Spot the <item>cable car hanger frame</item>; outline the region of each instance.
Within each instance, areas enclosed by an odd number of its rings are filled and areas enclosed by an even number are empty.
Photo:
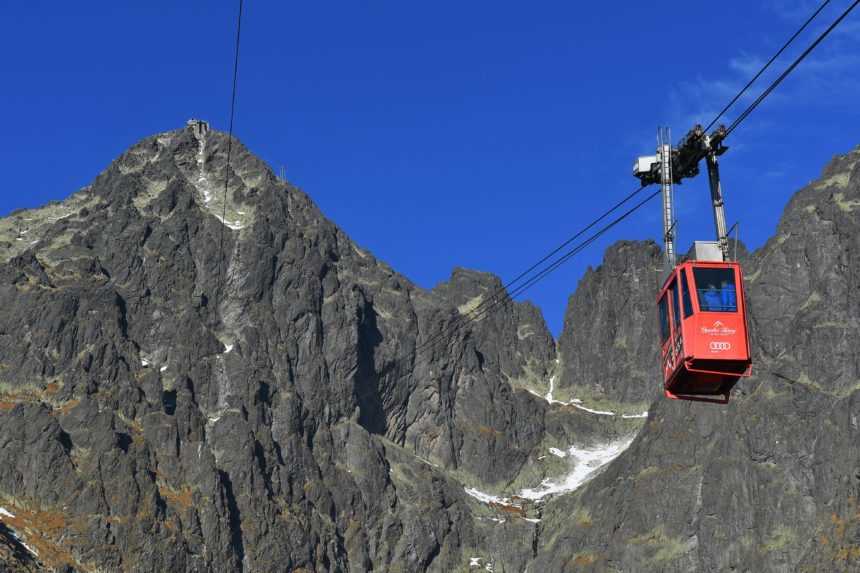
[[[664,394],[667,398],[724,404],[728,403],[732,389],[739,379],[750,375],[752,366],[746,315],[746,304],[741,265],[730,257],[724,202],[721,188],[718,158],[729,149],[723,144],[728,130],[722,125],[708,135],[701,125],[695,125],[676,146],[672,147],[668,128],[658,128],[657,155],[638,157],[632,172],[644,186],[656,183],[661,184],[664,251],[664,277],[657,301]],[[717,241],[695,241],[686,258],[678,263],[675,245],[674,185],[699,174],[699,162],[704,159],[707,166],[710,195]]]

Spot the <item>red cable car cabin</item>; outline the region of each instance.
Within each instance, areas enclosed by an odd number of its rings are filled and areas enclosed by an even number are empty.
[[[692,260],[681,263],[670,273],[659,294],[658,301],[662,364],[665,396],[670,398],[723,403],[728,402],[731,389],[739,379],[750,375],[751,367],[742,272],[738,262]]]

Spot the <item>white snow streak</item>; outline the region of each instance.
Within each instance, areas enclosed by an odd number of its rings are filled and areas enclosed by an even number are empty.
[[[225,225],[232,230],[240,230],[246,227],[242,225],[241,222],[231,222],[226,219],[222,218],[220,215],[213,213],[216,218]]]
[[[496,503],[508,505],[511,501],[507,498],[503,498],[484,493],[476,489],[472,488],[465,488],[465,492],[469,495],[475,498],[484,503]]]
[[[38,553],[35,549],[30,546],[19,536],[17,532],[11,531],[13,537],[26,549],[33,555],[38,557]],[[5,517],[13,518],[16,516],[10,512],[3,507],[0,507],[0,517],[6,516]]]
[[[165,372],[168,368],[169,367],[165,365],[161,367],[160,367],[159,371],[161,372]]]
[[[38,557],[38,552],[33,548],[26,544],[21,538],[16,535],[15,536],[19,543],[33,555],[37,557]]]
[[[199,168],[199,172],[197,180],[198,185],[197,186],[203,194],[205,203],[207,204],[212,200],[211,187],[205,173],[205,135],[201,134],[198,144],[197,164]]]
[[[572,406],[587,412],[598,415],[603,415],[614,416],[615,412],[597,410],[591,409],[581,405],[582,401],[575,398],[568,402],[557,400],[553,398],[555,376],[552,376],[549,381],[549,389],[546,395],[542,396],[536,392],[529,390],[529,392],[536,396],[543,398],[550,404],[557,404],[567,406]]]
[[[571,472],[559,480],[546,479],[538,487],[524,489],[516,495],[520,497],[533,500],[538,500],[550,495],[567,493],[575,490],[596,475],[598,471],[621,454],[632,443],[632,438],[588,448],[580,448],[576,446],[572,446],[567,453],[575,462]]]
[[[569,404],[578,409],[597,415],[612,416],[616,415],[614,412],[608,411],[595,410],[572,402]]]
[[[556,480],[548,478],[535,488],[526,488],[515,494],[516,497],[532,500],[539,500],[548,496],[572,492],[595,476],[600,470],[626,450],[633,441],[633,436],[619,441],[588,447],[571,446],[566,452],[556,451],[573,460],[572,470],[566,475]],[[485,493],[473,488],[464,488],[467,494],[486,504],[494,503],[504,505],[511,505],[511,499]]]
[[[554,387],[555,375],[550,377],[549,384],[549,388],[545,398],[550,404],[554,403],[553,396]]]
[[[480,563],[481,559],[480,557],[470,557],[470,561],[469,566],[470,568],[475,567],[480,567]]]
[[[615,412],[592,409],[584,406],[582,400],[574,398],[567,402],[555,399],[553,398],[554,389],[555,375],[550,377],[548,391],[544,397],[532,390],[527,390],[534,395],[543,398],[550,404],[557,404],[567,406],[572,406],[578,409],[595,415],[612,416],[618,415]],[[642,413],[629,415],[627,414],[622,415],[622,418],[628,419],[633,418],[647,418],[648,412],[646,411]]]
[[[550,449],[549,447],[549,452],[553,455],[560,458],[563,458],[567,456],[566,452],[563,451],[553,447],[551,447]]]
[[[208,208],[214,197],[214,193],[205,169],[205,134],[202,134],[198,142],[197,163],[199,170],[195,186],[199,189],[203,196],[204,203]],[[239,221],[230,221],[216,213],[213,209],[218,208],[214,205],[210,212],[223,224],[232,230],[242,230],[245,226]]]

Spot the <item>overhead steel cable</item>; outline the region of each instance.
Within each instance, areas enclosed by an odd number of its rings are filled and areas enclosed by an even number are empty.
[[[850,13],[860,2],[860,0],[855,0],[837,19],[832,22],[830,26],[821,33],[812,44],[793,61],[791,65],[782,72],[759,96],[756,100],[741,113],[727,129],[726,134],[730,134],[740,123],[744,121],[769,94],[815,49]]]
[[[422,350],[431,346],[444,337],[449,336],[461,328],[482,318],[500,306],[509,302],[542,280],[595,241],[602,235],[660,194],[662,190],[658,190],[569,250],[508,294],[507,289],[520,281],[599,223],[644,189],[643,185],[631,193],[595,220],[554,249],[516,277],[495,290],[491,296],[477,307],[408,352],[392,361],[392,369],[396,369],[408,359],[415,357]],[[727,130],[726,135],[730,133],[775,89],[860,2],[855,1],[735,120]],[[831,0],[826,0],[803,24],[762,68],[717,115],[708,125],[704,132],[715,124],[725,113],[773,63],[816,17]],[[357,397],[369,395],[373,392],[356,393]],[[238,40],[237,42],[237,62],[238,60]]]
[[[505,296],[498,298],[491,304],[480,310],[476,309],[465,316],[465,320],[458,321],[426,341],[418,345],[413,351],[406,355],[407,358],[434,344],[442,337],[455,333],[458,329],[471,323],[479,320],[494,310],[507,304],[539,282],[556,270],[571,258],[589,246],[605,233],[631,215],[649,201],[661,193],[657,190],[576,245],[567,251],[549,265]],[[581,236],[588,229],[593,227],[606,217],[605,213],[577,235]],[[637,190],[634,194],[640,192],[644,187]],[[631,198],[633,194],[627,197]]]
[[[511,298],[518,296],[530,288],[535,284],[553,272],[570,259],[595,241],[605,233],[628,217],[662,192],[657,190],[619,216],[596,232],[586,240],[570,250],[541,272],[511,293]]]
[[[574,241],[622,206],[645,188],[639,187],[614,205],[597,218],[559,245],[530,267],[522,272],[513,279],[500,287],[495,291],[491,298],[501,292],[505,292],[512,286]]]
[[[229,123],[227,145],[226,161],[224,179],[224,189],[222,198],[223,204],[218,248],[216,286],[213,306],[216,323],[218,319],[218,311],[224,282],[222,268],[222,262],[224,246],[224,228],[226,224],[226,215],[230,170],[237,87],[241,30],[241,21],[243,9],[243,0],[239,0],[236,31],[232,77]],[[208,378],[211,385],[214,365],[208,369]]]
[[[501,299],[499,306],[508,303],[526,291],[556,270],[571,258],[582,251],[593,243],[601,236],[628,217],[660,193],[659,189],[598,230],[589,237],[578,244],[566,252],[547,267],[515,289],[509,294],[507,299]],[[494,308],[488,308],[485,312],[478,316],[477,319],[481,318]]]
[[[479,319],[498,306],[497,301],[511,300],[544,278],[580,251],[572,250],[565,254],[508,294],[508,289],[535,270],[644,189],[644,186],[634,191],[598,218],[516,277],[495,291],[490,297],[449,327],[450,330],[441,332],[422,344],[415,352],[432,345],[439,339],[454,332],[462,326]],[[726,136],[741,123],[784,79],[860,2],[857,0],[817,38],[815,42],[806,49],[731,125],[727,130]],[[752,85],[778,58],[810,24],[831,1],[825,0],[807,19],[798,29],[762,67],[748,83],[724,106],[703,131],[705,133],[735,104]],[[647,198],[646,201],[654,197],[656,193]]]
[[[645,187],[640,187],[623,198],[602,214],[559,245],[527,269],[523,271],[513,279],[494,290],[489,297],[458,320],[469,322],[474,315],[486,307],[491,306],[498,300],[503,300],[508,295],[508,289],[514,285],[579,238],[636,196]],[[446,333],[440,333],[436,336],[441,336]],[[432,343],[431,340],[424,343]],[[455,324],[450,327],[456,328]]]
[[[504,286],[497,288],[493,293],[504,292],[505,296],[496,298],[491,302],[486,301],[467,314],[459,317],[423,342],[419,343],[411,350],[393,359],[388,371],[397,370],[409,360],[415,357],[423,350],[434,345],[443,338],[447,338],[462,328],[479,320],[493,311],[510,303],[515,298],[542,280],[574,256],[589,246],[601,236],[628,217],[660,193],[660,189],[653,193],[602,227],[564,253],[552,263],[509,293]],[[532,266],[530,270],[533,270],[590,230],[645,188],[640,187],[616,204]],[[506,285],[510,285],[526,275],[530,271],[525,271]],[[355,392],[355,397],[366,397],[374,392]]]
[[[659,189],[593,233],[588,237],[570,249],[548,266],[506,296],[498,299],[480,311],[475,311],[453,323],[423,342],[418,344],[411,350],[392,360],[391,365],[387,370],[391,372],[402,372],[402,367],[410,360],[418,356],[421,351],[436,344],[440,339],[448,337],[462,328],[479,320],[494,310],[510,303],[518,296],[542,280],[561,266],[571,258],[592,244],[601,236],[624,220],[661,193]],[[361,392],[353,392],[357,398],[368,397],[379,390],[374,389]],[[605,214],[588,226],[590,229],[607,216]],[[395,382],[409,375],[409,373],[396,374]],[[644,188],[640,188],[626,198],[625,202],[635,194]],[[576,235],[581,236],[588,229],[584,229]],[[573,241],[566,241],[566,245]],[[555,249],[556,253],[561,249]]]
[[[218,271],[216,279],[217,285],[215,300],[216,313],[223,286],[222,271],[222,264],[224,237],[224,229],[226,222],[227,201],[229,181],[235,111],[239,62],[239,56],[241,33],[241,23],[243,8],[243,0],[239,0],[232,77],[232,83],[230,109],[224,184],[222,213],[219,237],[219,246],[217,262],[218,266]]]
[[[433,344],[443,337],[453,333],[464,325],[478,320],[499,306],[499,301],[505,304],[550,274],[596,239],[596,236],[566,253],[509,293],[508,289],[535,270],[643,190],[644,186],[634,191],[594,221],[503,286],[496,289],[490,297],[444,330],[415,348],[417,352]],[[758,97],[732,124],[727,130],[726,136],[741,123],[769,93],[773,91],[782,81],[860,2],[857,0],[817,38],[815,42]],[[831,1],[825,0],[800,27],[713,119],[703,131],[705,134],[725,113],[778,58],[809,25]],[[646,202],[660,193],[655,192],[632,210],[625,213],[624,217],[628,216]]]
[[[704,129],[705,132],[709,131],[717,122],[743,95],[752,85],[776,60],[792,43],[830,2],[832,0],[825,0],[809,17],[803,24],[782,46],[755,75],[748,82],[717,115]]]

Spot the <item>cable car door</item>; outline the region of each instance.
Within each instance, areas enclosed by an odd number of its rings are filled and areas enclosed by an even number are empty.
[[[680,363],[683,359],[683,340],[677,292],[677,281],[674,277],[669,286],[665,290],[658,304],[661,334],[661,348],[664,382],[668,383],[673,377]]]

